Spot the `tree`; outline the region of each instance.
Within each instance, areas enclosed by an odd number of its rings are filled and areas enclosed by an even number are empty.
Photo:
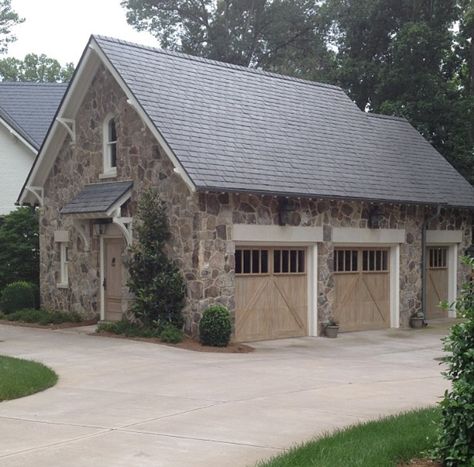
[[[8,48],[8,44],[15,41],[16,37],[12,33],[12,28],[16,25],[21,23],[25,20],[19,17],[19,15],[12,9],[11,4],[11,0],[0,0],[0,53],[5,53]]]
[[[134,295],[134,302],[132,306],[132,313],[146,326],[157,326],[163,328],[168,322],[179,328],[183,326],[182,310],[185,298],[185,287],[183,278],[174,262],[169,259],[166,253],[166,244],[170,238],[170,234],[165,205],[159,198],[156,192],[150,189],[144,192],[140,199],[136,217],[137,223],[135,228],[136,240],[131,249],[132,256],[129,265],[130,278],[128,284],[130,290]]]
[[[39,283],[39,245],[38,222],[38,214],[36,210],[28,207],[21,207],[0,219],[0,291],[8,284],[17,281],[28,281],[38,285]]]
[[[317,14],[318,6],[313,0],[139,0],[126,0],[121,3],[127,9],[127,21],[138,30],[149,30],[160,42],[162,47],[208,58],[244,66],[259,67],[268,70],[278,71],[293,75],[325,80],[326,74],[325,70],[331,67],[333,54],[326,48],[324,40],[325,35],[324,26]]]
[[[334,80],[346,89],[360,108],[380,113],[405,117],[459,170],[470,180],[474,181],[474,167],[473,146],[468,134],[472,124],[472,101],[466,98],[459,79],[462,66],[454,46],[458,38],[454,26],[460,19],[461,12],[458,0],[430,1],[412,0],[327,0],[325,13],[331,23],[333,45],[338,48],[338,64]]]
[[[29,54],[22,60],[11,57],[0,59],[0,81],[21,81],[44,82],[68,82],[71,78],[74,71],[74,64],[68,63],[63,67],[57,60],[50,58],[43,54],[39,55],[33,54]]]

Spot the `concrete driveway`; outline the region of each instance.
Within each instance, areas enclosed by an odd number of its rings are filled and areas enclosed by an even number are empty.
[[[0,325],[0,353],[41,361],[55,369],[61,378],[56,387],[26,398],[0,403],[0,465],[6,466],[155,466],[246,466],[279,453],[292,445],[327,431],[403,410],[435,403],[447,386],[440,375],[438,358],[442,355],[440,339],[446,332],[446,325],[419,331],[389,331],[346,334],[335,340],[320,338],[290,339],[256,344],[256,352],[249,354],[222,354],[193,352],[159,345],[86,335],[76,330],[49,331]]]

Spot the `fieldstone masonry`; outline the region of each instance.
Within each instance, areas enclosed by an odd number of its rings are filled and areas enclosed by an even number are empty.
[[[105,68],[100,67],[85,97],[76,118],[77,138],[73,146],[67,136],[44,187],[45,202],[41,212],[40,233],[41,261],[41,293],[43,307],[76,311],[88,316],[97,315],[100,309],[100,241],[89,222],[90,251],[86,251],[82,240],[73,226],[73,217],[59,214],[60,209],[80,192],[86,184],[120,180],[134,180],[134,188],[132,198],[125,208],[126,215],[134,216],[137,199],[146,187],[153,186],[167,204],[172,235],[169,253],[177,262],[187,282],[186,329],[196,335],[202,311],[210,304],[218,302],[234,310],[234,255],[235,247],[232,237],[232,224],[246,224],[277,225],[280,221],[279,211],[280,201],[277,197],[246,194],[212,193],[191,193],[184,181],[173,170],[173,166],[137,113],[127,102],[126,96]],[[319,248],[318,297],[319,322],[330,316],[334,296],[332,227],[367,228],[370,203],[355,201],[350,202],[307,199],[292,199],[286,222],[294,226],[324,226],[324,241]],[[421,206],[381,205],[382,219],[379,228],[406,229],[406,242],[401,247],[400,307],[402,325],[407,326],[410,314],[420,308],[421,296],[421,230],[423,219],[432,212],[429,208]],[[101,179],[102,167],[102,128],[104,120],[111,112],[116,118],[118,138],[117,176],[108,180]],[[471,244],[471,218],[467,211],[445,209],[429,229],[464,230],[462,249]],[[55,230],[68,230],[71,234],[69,262],[69,288],[61,289],[56,285],[59,281],[59,245],[54,242]],[[459,283],[465,279],[467,272],[460,264],[459,271]],[[129,295],[124,287],[124,304]],[[124,262],[127,254],[124,250]]]

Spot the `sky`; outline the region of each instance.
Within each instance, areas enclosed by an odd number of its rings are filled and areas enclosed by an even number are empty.
[[[12,0],[12,7],[21,17],[25,18],[25,22],[15,27],[13,31],[18,40],[10,45],[7,55],[22,59],[27,53],[45,54],[63,64],[70,62],[77,64],[91,34],[101,34],[147,45],[158,46],[158,40],[146,32],[138,32],[126,23],[126,10],[120,6],[121,0]]]

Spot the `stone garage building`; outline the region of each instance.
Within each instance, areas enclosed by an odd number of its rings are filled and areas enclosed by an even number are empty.
[[[458,258],[470,246],[474,189],[406,120],[362,113],[340,88],[136,45],[109,38],[92,36],[20,197],[20,202],[41,205],[41,298],[45,308],[72,310],[89,315],[99,314],[102,320],[117,320],[126,312],[130,298],[126,286],[127,247],[133,240],[133,221],[138,198],[145,187],[154,186],[167,203],[172,235],[169,253],[176,260],[187,282],[186,329],[195,334],[202,311],[215,301],[229,306],[234,318],[234,339],[240,341],[320,334],[323,323],[331,316],[339,320],[343,331],[407,326],[411,314],[424,309],[428,319],[445,315],[438,305],[441,299],[452,299],[468,273]]]

